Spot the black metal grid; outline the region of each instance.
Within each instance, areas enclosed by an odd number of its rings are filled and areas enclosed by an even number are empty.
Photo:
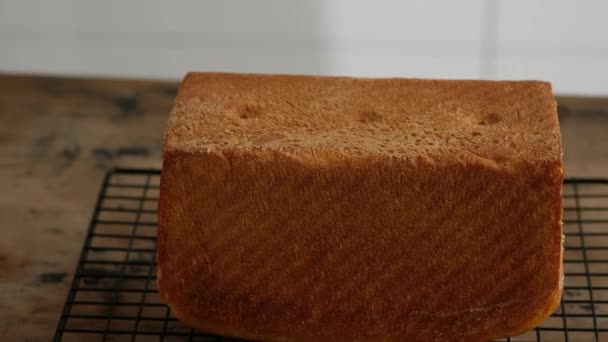
[[[156,291],[155,261],[156,247],[156,209],[160,174],[158,170],[117,169],[109,172],[104,179],[70,291],[56,331],[54,341],[182,341],[219,341],[228,339],[199,332],[182,324],[160,300]],[[568,179],[564,185],[564,231],[566,238],[564,260],[565,273],[564,296],[560,307],[539,327],[523,335],[500,341],[593,341],[608,340],[608,180]]]

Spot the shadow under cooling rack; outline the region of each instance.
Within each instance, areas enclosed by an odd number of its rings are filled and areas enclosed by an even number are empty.
[[[108,173],[102,186],[70,291],[56,331],[55,341],[211,341],[230,340],[194,330],[181,323],[160,300],[156,290],[155,268],[156,236],[156,210],[159,186],[160,170],[146,170],[116,169]],[[567,179],[564,185],[564,232],[566,236],[564,259],[565,274],[564,295],[560,307],[539,327],[525,334],[501,341],[593,341],[608,340],[608,180],[593,179]]]

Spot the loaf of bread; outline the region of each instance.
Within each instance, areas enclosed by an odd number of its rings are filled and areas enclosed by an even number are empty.
[[[556,106],[549,83],[533,81],[469,81],[208,73],[189,73],[179,88],[165,136],[158,214],[158,287],[160,295],[180,320],[204,331],[229,336],[260,340],[344,341],[349,340],[441,341],[481,341],[522,333],[540,324],[559,304],[562,286],[562,154]]]

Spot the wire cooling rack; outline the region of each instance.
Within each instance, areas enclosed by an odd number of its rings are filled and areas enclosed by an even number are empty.
[[[156,211],[160,174],[158,170],[115,169],[106,175],[101,189],[72,284],[56,332],[54,341],[215,341],[230,340],[194,330],[181,323],[160,300],[156,290],[155,268],[156,238]],[[564,232],[566,236],[564,260],[565,273],[564,296],[560,306],[541,326],[523,335],[500,341],[608,341],[608,180],[568,179],[564,185]]]

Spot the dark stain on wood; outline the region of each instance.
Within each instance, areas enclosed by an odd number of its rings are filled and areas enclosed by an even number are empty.
[[[40,283],[62,283],[67,276],[67,273],[63,272],[46,272],[39,275],[38,279]]]
[[[576,290],[573,290],[567,289],[564,291],[565,295],[573,297],[578,296],[580,295],[580,291]]]
[[[34,208],[29,208],[27,211],[27,215],[32,218],[37,218],[39,216],[40,212],[38,209]]]
[[[128,97],[119,97],[114,99],[114,103],[120,110],[120,116],[125,117],[135,114],[137,114],[137,110],[139,105],[139,101],[137,96],[130,96]]]
[[[117,149],[117,154],[119,157],[122,156],[147,156],[150,154],[148,148],[144,146],[128,146],[124,147],[121,147]]]
[[[54,133],[48,133],[48,134],[41,136],[34,140],[34,146],[39,147],[43,147],[47,146],[52,143],[55,139],[56,137]]]
[[[177,87],[164,87],[166,88],[161,88],[161,92],[166,95],[173,97],[177,94]]]
[[[51,150],[52,146],[56,139],[56,135],[52,132],[45,134],[34,139],[32,143],[31,151],[34,158],[40,158],[47,157]]]
[[[56,234],[62,234],[64,233],[63,230],[57,227],[50,227],[48,230],[49,233]]]
[[[112,159],[114,158],[114,154],[112,150],[108,148],[102,147],[96,147],[98,148],[94,148],[92,152],[94,157],[98,159]]]
[[[70,167],[76,162],[79,157],[81,153],[81,148],[79,144],[74,143],[65,147],[59,152],[58,157],[58,165],[56,171],[58,175],[61,175],[64,171]]]
[[[72,144],[72,145],[64,147],[61,151],[59,157],[69,164],[71,165],[79,156],[81,152],[81,147],[77,144]]]
[[[124,147],[113,148],[101,147],[97,147],[93,149],[93,157],[100,159],[110,160],[121,157],[146,157],[150,155],[149,149],[145,146],[122,146]]]

